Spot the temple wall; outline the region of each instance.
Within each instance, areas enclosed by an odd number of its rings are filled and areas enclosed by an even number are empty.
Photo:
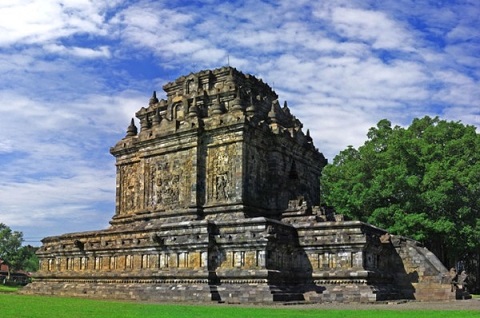
[[[145,146],[139,148],[133,153],[128,152],[117,159],[117,194],[116,217],[126,217],[141,213],[163,211],[170,212],[174,209],[176,215],[192,207],[196,207],[204,203],[200,198],[204,196],[204,190],[198,187],[200,174],[198,161],[202,159],[198,152],[198,137],[192,133],[187,134],[183,133],[164,139],[162,143],[156,143],[146,142]]]
[[[310,206],[319,205],[320,184],[319,179],[322,167],[321,160],[313,149],[300,147],[288,132],[279,136],[268,130],[256,127],[247,127],[245,134],[249,142],[245,147],[245,168],[244,183],[245,193],[244,200],[248,205],[269,211],[276,210],[277,214],[289,209],[289,201],[303,199]]]
[[[327,161],[314,145],[308,131],[304,134],[301,122],[291,114],[286,101],[282,108],[275,92],[259,79],[228,67],[184,76],[163,86],[168,98],[159,100],[154,93],[147,107],[142,107],[136,114],[141,127],[139,132],[132,118],[125,137],[109,150],[116,159],[116,210],[108,229],[81,233],[72,233],[44,238],[38,253],[40,268],[33,282],[22,291],[29,293],[156,301],[214,301],[234,303],[243,302],[303,301],[318,302],[369,302],[391,299],[452,299],[445,285],[445,269],[432,254],[409,241],[393,240],[385,231],[357,221],[346,221],[331,211],[320,208],[320,174]]]
[[[167,299],[166,295],[156,295],[148,291],[184,288],[183,292],[172,298],[187,301],[198,299],[215,299],[228,302],[252,302],[255,297],[260,301],[367,302],[395,299],[438,300],[455,300],[455,292],[449,283],[446,270],[429,251],[410,240],[385,238],[386,231],[355,221],[325,222],[316,224],[300,223],[290,225],[264,218],[254,218],[246,220],[184,222],[180,224],[164,224],[162,228],[150,232],[134,231],[120,238],[109,232],[97,233],[94,239],[91,235],[79,233],[75,235],[49,239],[40,252],[41,268],[36,277],[36,293],[47,293],[48,288],[65,293],[65,286],[75,286],[69,295],[81,295],[86,286],[100,284],[101,288],[85,296],[110,297],[101,293],[114,290],[114,285],[123,286],[128,292],[117,296],[144,300]]]

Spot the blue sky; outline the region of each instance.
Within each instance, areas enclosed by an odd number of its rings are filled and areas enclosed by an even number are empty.
[[[261,78],[272,86],[311,133],[316,146],[331,161],[338,152],[350,145],[357,147],[365,141],[367,130],[384,117],[399,125],[408,125],[413,118],[428,115],[480,126],[480,5],[477,0],[457,1],[370,0],[354,1],[269,0],[221,1],[25,0],[0,0],[0,191],[0,222],[23,232],[27,243],[38,245],[39,238],[63,233],[106,228],[114,212],[115,166],[108,149],[124,136],[131,117],[138,109],[147,105],[153,89],[163,98],[162,86],[180,76],[201,70],[229,65]]]

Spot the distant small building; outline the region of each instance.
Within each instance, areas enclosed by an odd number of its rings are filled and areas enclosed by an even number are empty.
[[[4,263],[4,261],[0,259],[0,272],[8,271],[9,267],[8,265]]]
[[[3,262],[4,261],[0,259],[0,284],[5,284],[8,282],[15,283],[13,284],[25,285],[29,283],[30,281],[30,274],[23,271],[18,271],[10,272],[10,278],[8,281],[9,266]]]

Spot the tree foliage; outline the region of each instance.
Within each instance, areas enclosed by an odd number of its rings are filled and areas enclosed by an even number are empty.
[[[21,269],[27,271],[36,271],[38,268],[38,259],[35,253],[35,248],[28,246],[22,246],[23,238],[23,233],[18,231],[13,231],[6,225],[0,222],[0,259],[9,266],[10,271],[16,271]]]
[[[370,223],[386,229],[392,233],[411,237],[424,243],[436,252],[442,260],[452,262],[469,252],[480,253],[480,137],[476,132],[475,127],[456,122],[449,122],[435,118],[425,117],[421,119],[415,119],[408,128],[392,127],[390,122],[385,119],[369,130],[366,143],[357,149],[349,147],[338,154],[334,159],[332,164],[324,168],[322,179],[323,200],[325,204],[334,206],[338,212]]]
[[[0,222],[0,259],[5,263],[12,269],[17,269],[19,261],[19,251],[21,247],[23,239],[23,234],[17,231],[13,231],[6,225]]]

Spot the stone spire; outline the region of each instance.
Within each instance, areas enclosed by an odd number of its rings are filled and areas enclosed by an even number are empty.
[[[286,115],[289,116],[291,115],[290,109],[289,109],[287,101],[285,99],[284,103],[283,110]]]
[[[152,120],[152,126],[155,126],[159,124],[160,122],[161,121],[159,108],[158,107],[155,111],[155,113]]]
[[[214,115],[218,114],[222,114],[223,113],[222,108],[220,104],[220,99],[219,95],[217,95],[213,102],[212,109],[212,114]]]
[[[278,103],[276,100],[272,102],[272,104],[271,109],[268,114],[268,118],[269,118],[271,123],[277,123],[277,109],[276,107]]]
[[[153,91],[153,94],[151,98],[150,97],[149,105],[153,105],[158,103],[159,101],[156,95],[156,91]]]
[[[188,113],[188,117],[197,117],[198,115],[197,99],[196,95],[195,95],[192,102],[191,106],[189,108]]]
[[[144,117],[140,119],[140,123],[141,129],[142,131],[150,128],[150,124],[149,120],[147,116],[144,116]]]
[[[232,103],[232,110],[241,110],[243,109],[242,102],[240,96],[240,87],[238,87],[237,91],[236,96]]]
[[[255,106],[253,100],[253,93],[250,91],[249,90],[250,103],[246,109],[247,115],[249,116],[253,116],[255,113]]]
[[[306,134],[306,138],[307,144],[313,145],[311,144],[313,144],[313,140],[311,136],[310,135],[310,131],[308,128]]]
[[[132,117],[130,125],[128,126],[127,131],[126,137],[129,137],[136,136],[138,132],[138,130],[134,122],[134,120]]]

